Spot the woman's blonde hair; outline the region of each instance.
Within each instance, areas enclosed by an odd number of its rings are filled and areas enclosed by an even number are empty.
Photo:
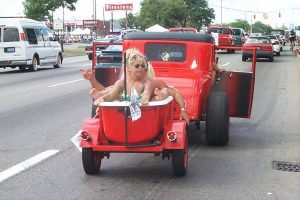
[[[131,65],[137,61],[145,64],[146,66],[146,70],[148,71],[148,75],[149,77],[153,77],[155,76],[154,71],[152,66],[148,61],[147,59],[138,49],[134,48],[130,48],[125,51],[126,55],[126,65],[130,68],[133,66]]]

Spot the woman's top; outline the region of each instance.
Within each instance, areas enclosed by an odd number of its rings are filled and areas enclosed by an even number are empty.
[[[125,95],[125,91],[124,89],[120,95],[120,101],[131,101],[131,98],[128,94],[126,98]],[[133,95],[133,94],[137,96],[138,96],[138,100],[142,99],[144,95],[144,92],[142,92],[139,96],[135,88],[134,86],[131,90],[131,95]]]

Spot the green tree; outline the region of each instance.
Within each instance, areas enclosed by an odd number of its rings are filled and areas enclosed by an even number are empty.
[[[259,33],[264,33],[268,30],[271,30],[272,28],[271,26],[264,24],[260,21],[258,21],[254,23],[252,27],[252,32]]]
[[[137,18],[137,22],[139,26],[143,29],[145,29],[153,25],[158,24],[162,25],[163,26],[165,25],[164,20],[166,17],[164,11],[167,7],[166,5],[168,1],[166,0],[145,0],[141,2],[141,7],[140,14]]]
[[[120,25],[122,28],[128,28],[132,29],[137,27],[136,21],[136,17],[131,13],[130,12],[127,16],[127,27],[126,26],[126,18],[124,18],[120,19]]]
[[[247,32],[250,32],[251,30],[251,25],[247,22],[249,21],[238,19],[234,22],[229,23],[229,25],[233,28],[241,28]]]
[[[188,15],[189,11],[188,10],[188,6],[185,1],[186,0],[170,0],[164,9],[165,17],[163,21],[164,21],[164,26],[168,28],[172,27],[176,27],[180,26],[181,27],[185,27],[187,26],[187,22],[190,20],[190,16]]]
[[[207,0],[143,0],[141,6],[140,15],[136,17],[136,23],[144,29],[151,26],[155,24],[159,24],[167,28],[174,27],[184,27],[189,26],[194,27],[198,29],[203,25],[209,25],[215,17],[213,8],[208,8]]]
[[[208,3],[207,0],[185,0],[185,3],[188,7],[188,11],[187,13],[189,17],[187,17],[191,20],[189,22],[191,27],[195,27],[195,28],[199,29],[203,26],[201,25],[209,26],[207,25],[211,24],[212,20],[215,19],[214,9],[208,7]]]
[[[24,13],[26,17],[40,21],[44,20],[44,16],[46,15],[48,16],[49,14],[47,9],[44,3],[44,0],[25,0],[23,3],[24,9]]]
[[[24,14],[29,18],[41,21],[44,20],[44,16],[46,15],[49,16],[49,12],[52,11],[53,11],[62,6],[70,10],[74,10],[76,9],[74,4],[79,0],[26,0],[23,2],[24,10]]]

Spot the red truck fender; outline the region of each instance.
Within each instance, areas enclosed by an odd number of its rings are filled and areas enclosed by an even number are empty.
[[[101,132],[99,120],[98,118],[92,119],[94,118],[88,118],[84,120],[81,130],[81,133],[85,132],[85,134],[88,134],[87,139],[85,139],[85,140],[81,138],[80,143],[80,147],[92,147],[98,145],[101,135],[104,135],[99,133],[100,130]]]
[[[177,121],[173,121],[173,122],[170,129],[168,128],[165,129],[164,139],[164,149],[169,150],[180,149],[184,149],[185,147],[185,143],[188,138],[187,136],[186,127],[187,126],[186,121],[182,120],[175,120]],[[170,141],[170,140],[168,137],[168,133],[175,133],[176,137],[175,135],[176,139],[174,141]]]

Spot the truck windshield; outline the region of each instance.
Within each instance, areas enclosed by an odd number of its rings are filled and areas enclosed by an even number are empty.
[[[4,28],[3,33],[3,42],[13,42],[20,41],[18,29],[16,28]]]

